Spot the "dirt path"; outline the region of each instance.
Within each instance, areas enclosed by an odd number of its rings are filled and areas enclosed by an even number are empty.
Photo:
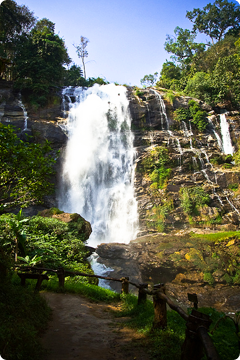
[[[114,318],[110,311],[113,306],[101,303],[96,304],[77,295],[68,294],[46,293],[42,293],[49,305],[53,309],[52,319],[46,332],[42,337],[41,341],[48,353],[43,360],[91,360],[149,360],[150,358],[148,354],[144,352],[142,345],[144,341],[143,336],[130,329],[123,327],[122,324],[126,319],[118,319]]]

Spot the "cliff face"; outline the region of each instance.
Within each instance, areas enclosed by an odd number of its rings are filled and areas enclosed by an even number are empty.
[[[179,122],[173,119],[173,111],[178,108],[187,108],[190,98],[182,97],[175,98],[172,105],[166,101],[162,104],[159,97],[160,93],[164,99],[165,94],[152,90],[143,90],[139,97],[131,91],[130,96],[130,107],[137,154],[137,160],[135,184],[139,208],[140,224],[140,231],[139,236],[150,233],[195,227],[208,229],[229,230],[237,230],[239,226],[240,194],[238,186],[240,175],[240,168],[234,164],[232,157],[224,153],[220,120],[220,113],[223,109],[212,109],[209,105],[199,102],[201,109],[207,111],[208,121],[206,129],[203,133],[199,132],[191,121]],[[240,117],[238,111],[229,111],[224,113],[229,126],[229,132],[232,143],[233,151],[237,151],[240,132]],[[167,160],[162,168],[159,160],[163,155],[163,147],[166,151]],[[166,178],[161,181],[155,178],[161,176],[161,171]],[[207,199],[203,199],[207,193]]]
[[[191,121],[181,122],[174,120],[173,111],[180,108],[187,108],[190,98],[184,97],[175,97],[172,104],[164,100],[165,93],[152,89],[142,90],[137,96],[133,90],[129,89],[130,110],[132,118],[132,129],[134,133],[134,145],[136,149],[136,167],[135,186],[138,203],[140,236],[150,233],[179,230],[193,227],[222,230],[235,230],[239,228],[240,192],[238,187],[240,175],[240,168],[233,163],[231,156],[226,156],[223,151],[220,118],[220,112],[225,110],[218,108],[212,109],[209,105],[199,102],[201,108],[208,113],[208,124],[204,132],[200,133]],[[62,155],[68,137],[60,126],[63,120],[62,116],[61,105],[54,105],[40,111],[27,111],[18,95],[13,93],[11,84],[4,82],[0,84],[0,121],[4,124],[14,125],[20,138],[25,139],[26,134],[32,136],[33,140],[41,143],[47,139],[51,143],[54,157],[59,149]],[[233,150],[237,152],[240,133],[240,116],[238,111],[229,111],[225,113],[229,127]],[[200,188],[208,195],[208,200],[195,204],[188,199],[194,197]],[[160,180],[162,169],[159,160],[163,156],[162,149],[166,150],[167,160],[163,168],[168,171]],[[61,155],[56,165],[56,176],[54,180],[56,186],[61,167]],[[56,206],[56,197],[46,199],[46,207]],[[200,190],[199,197],[203,196]]]
[[[58,151],[63,149],[67,140],[67,136],[58,125],[58,120],[60,120],[62,112],[60,105],[56,105],[37,111],[26,109],[21,100],[21,96],[13,91],[12,83],[1,80],[0,83],[0,122],[5,125],[10,125],[14,126],[17,134],[20,139],[24,141],[27,140],[31,142],[32,141],[39,143],[43,143],[47,140],[50,142],[52,150],[52,156],[57,159],[55,166],[56,174],[52,179],[57,188],[58,181],[61,165],[61,155],[58,157]],[[45,197],[45,203],[43,207],[41,206],[32,207],[24,211],[28,215],[33,215],[37,214],[39,210],[43,210],[45,207],[49,208],[57,206],[56,199],[56,192],[51,196]]]

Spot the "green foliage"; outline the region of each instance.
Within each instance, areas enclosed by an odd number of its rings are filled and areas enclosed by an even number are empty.
[[[153,183],[151,187],[158,188],[163,188],[166,184],[171,174],[171,169],[165,166],[169,165],[169,162],[168,149],[165,148],[160,146],[158,146],[153,149],[147,157],[142,160],[141,164],[139,164],[137,170],[148,175]]]
[[[55,161],[49,154],[51,149],[47,141],[44,145],[25,142],[19,140],[12,127],[0,124],[0,151],[1,155],[0,170],[1,175],[0,184],[0,213],[18,205],[25,207],[34,202],[39,204],[42,200],[44,195],[48,194],[52,191],[53,186],[50,182],[51,177],[54,173],[53,168]]]
[[[196,57],[199,53],[203,52],[205,48],[205,45],[201,43],[195,43],[196,34],[192,33],[187,29],[183,29],[177,26],[174,31],[175,37],[168,35],[164,46],[166,52],[175,54],[171,56],[172,59],[180,64],[181,68],[184,68],[190,63],[194,56]]]
[[[148,301],[143,305],[138,305],[136,297],[130,294],[126,295],[125,294],[121,296],[123,303],[121,310],[115,312],[116,316],[130,317],[127,325],[132,328],[136,329],[147,336],[148,349],[151,349],[150,353],[153,358],[160,358],[163,360],[179,360],[181,356],[181,347],[185,338],[186,322],[181,318],[179,314],[174,311],[168,311],[167,314],[168,327],[164,330],[153,330],[152,325],[154,314],[152,303]],[[233,360],[237,358],[238,354],[238,340],[233,321],[226,317],[225,314],[218,312],[214,309],[210,308],[201,308],[197,310],[211,317],[212,323],[209,330],[213,333],[211,336],[214,344],[220,356],[220,360]]]
[[[183,207],[183,211],[187,214],[189,215],[198,214],[198,208],[208,204],[210,200],[210,199],[209,195],[205,192],[205,190],[198,186],[194,186],[196,187],[188,188],[181,188],[180,191],[180,196],[181,206]]]
[[[73,221],[68,223],[63,222],[58,219],[38,216],[35,216],[22,223],[22,230],[27,236],[24,245],[25,245],[26,257],[19,257],[20,263],[27,264],[35,262],[42,266],[55,269],[62,266],[70,270],[92,273],[86,260],[88,253],[83,242],[86,240],[86,235],[83,230],[84,222],[80,217],[77,222]],[[15,246],[14,239],[14,232],[10,225],[10,222],[16,221],[16,216],[11,214],[12,215],[4,215],[0,216],[0,228],[1,232],[0,237],[0,242],[2,245],[4,250],[5,256],[11,256],[11,253]]]
[[[153,74],[145,75],[140,81],[141,85],[146,86],[144,87],[149,86],[154,86],[154,84],[155,84],[157,80],[158,72],[156,72],[152,75]]]
[[[193,119],[192,121],[197,128],[200,132],[204,132],[206,128],[207,124],[206,113],[207,112],[199,110],[193,115]]]
[[[168,35],[165,45],[165,50],[172,54],[171,59],[175,62],[167,61],[163,64],[160,79],[158,85],[174,90],[183,90],[185,95],[197,98],[210,104],[215,105],[220,102],[230,102],[235,106],[239,104],[240,100],[240,93],[238,84],[240,76],[240,69],[239,32],[240,28],[239,24],[240,12],[239,6],[225,0],[217,0],[212,4],[208,4],[202,9],[195,9],[187,12],[188,19],[194,23],[193,31],[176,27],[174,31],[175,37]],[[197,31],[201,32],[211,37],[212,43],[203,44],[194,42],[197,35]],[[201,121],[200,128],[204,132],[205,123]]]
[[[174,96],[173,92],[170,92],[170,91],[165,94],[165,98],[172,106],[175,99],[175,94]]]
[[[109,303],[120,300],[120,294],[108,289],[103,288],[93,283],[92,284],[90,279],[89,282],[84,281],[85,278],[79,276],[67,277],[66,276],[64,286],[64,292],[69,293],[73,293],[81,295],[95,302],[102,302]],[[44,283],[43,282],[42,288],[51,291],[59,291],[59,282],[57,277],[51,277],[51,279]]]
[[[179,82],[179,81],[181,77],[181,71],[180,67],[175,65],[174,63],[170,61],[165,61],[167,62],[163,63],[162,69],[160,74],[160,78],[158,82],[157,83],[158,86],[174,90],[178,90],[180,85]]]
[[[66,86],[85,86],[86,80],[82,75],[83,75],[81,68],[81,67],[74,64],[70,67],[70,68],[64,71],[63,85]]]
[[[142,97],[144,94],[143,90],[142,92],[137,86],[135,89],[135,95],[139,97]]]
[[[228,187],[229,189],[233,191],[237,191],[239,186],[239,184],[237,183],[231,183],[233,184],[229,184]]]
[[[39,333],[46,329],[50,314],[50,310],[43,298],[29,290],[25,289],[20,286],[13,285],[9,282],[5,282],[4,284],[1,284],[0,301],[0,351],[2,358],[10,360],[22,359],[29,360],[41,360],[44,353],[39,341]]]
[[[213,285],[214,283],[215,282],[213,277],[211,273],[209,272],[205,272],[204,275],[204,281],[210,283],[208,284]]]
[[[240,29],[239,23],[240,19],[240,11],[239,6],[233,3],[226,0],[216,0],[213,4],[209,3],[201,10],[198,8],[192,11],[188,11],[186,17],[194,23],[193,30],[194,32],[198,31],[207,35],[211,38],[212,42],[215,40],[219,41],[227,32],[237,34]]]
[[[212,103],[212,93],[215,91],[213,87],[212,80],[210,74],[208,74],[204,72],[197,72],[191,77],[189,77],[186,86],[184,90],[184,93],[189,96],[203,100],[208,103]]]
[[[201,111],[199,104],[195,101],[191,99],[188,103],[189,108],[178,108],[178,109],[174,111],[174,117],[178,122],[185,121],[185,122],[192,118],[192,122],[200,132],[204,132],[208,123],[207,120],[207,114],[205,111]]]
[[[163,166],[159,167],[161,168],[156,169],[150,174],[150,178],[154,185],[155,183],[156,185],[156,187],[160,189],[167,185],[166,184],[171,174],[171,170],[170,168],[166,168]]]
[[[21,90],[30,103],[34,103],[38,105],[43,106],[47,104],[48,96],[51,88],[57,86],[61,85],[61,79],[63,78],[64,70],[63,65],[67,64],[70,62],[64,42],[58,35],[54,34],[54,24],[50,21],[46,19],[39,20],[35,27],[31,30],[30,34],[24,34],[17,40],[14,61],[13,76],[15,81],[14,85],[17,90]]]
[[[11,75],[11,69],[13,65],[14,54],[17,42],[19,37],[23,34],[27,34],[34,25],[36,20],[32,12],[24,5],[20,6],[13,0],[6,0],[1,3],[0,10],[0,76],[8,80]]]
[[[166,201],[163,205],[155,206],[149,211],[147,213],[149,219],[147,223],[147,226],[151,228],[155,228],[158,232],[163,232],[165,228],[165,220],[170,211],[173,210],[173,203],[171,199],[170,201]]]
[[[185,121],[185,122],[189,120],[191,116],[189,109],[185,108],[179,108],[174,111],[174,119],[179,122],[184,121]]]

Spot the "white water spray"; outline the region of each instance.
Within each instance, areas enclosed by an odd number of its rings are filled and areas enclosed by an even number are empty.
[[[79,88],[75,89],[74,94],[66,96],[72,89],[65,89],[65,95],[68,99],[75,97],[77,101],[70,105],[67,128],[69,135],[62,178],[62,187],[59,207],[66,212],[77,212],[90,222],[93,230],[88,243],[94,247],[103,242],[116,242],[127,243],[136,237],[138,220],[137,207],[137,202],[134,196],[134,159],[133,136],[131,129],[131,123],[125,87],[110,84],[101,86],[97,85],[89,89],[83,91]]]

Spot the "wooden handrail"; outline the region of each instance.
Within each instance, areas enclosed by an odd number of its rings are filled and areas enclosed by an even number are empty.
[[[208,360],[219,360],[219,357],[210,337],[208,334],[208,328],[211,321],[205,318],[208,317],[200,313],[193,309],[191,315],[189,315],[180,307],[173,302],[165,293],[165,288],[164,284],[154,285],[152,290],[148,290],[148,284],[137,284],[129,280],[128,277],[117,278],[92,274],[89,274],[81,272],[65,271],[63,267],[55,269],[32,267],[31,266],[25,267],[17,266],[20,271],[28,271],[33,270],[43,272],[43,271],[56,273],[59,279],[59,286],[63,288],[64,284],[65,276],[69,275],[91,277],[111,281],[122,282],[122,292],[128,293],[128,289],[129,283],[139,289],[138,304],[146,302],[146,295],[153,296],[154,310],[155,313],[153,327],[158,328],[165,328],[167,325],[167,317],[166,304],[168,304],[170,308],[178,313],[186,322],[187,327],[185,340],[182,349],[182,353],[181,360],[199,360],[201,357],[202,346],[204,349]],[[192,354],[192,350],[196,345],[199,346],[199,352],[194,351]]]

